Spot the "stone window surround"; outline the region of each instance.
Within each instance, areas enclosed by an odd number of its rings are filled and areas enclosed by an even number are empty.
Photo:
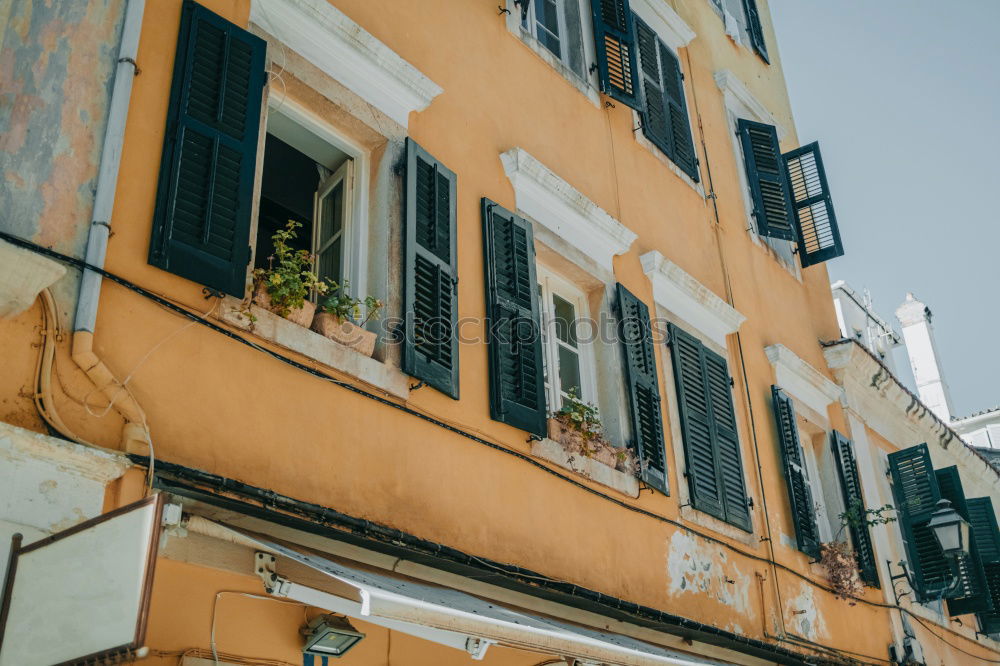
[[[252,0],[250,20],[287,45],[321,70],[356,93],[405,129],[411,112],[424,110],[443,89],[326,0]]]
[[[640,263],[652,285],[657,317],[667,319],[699,338],[708,348],[724,357],[731,367],[726,337],[736,332],[746,317],[740,313],[685,271],[656,251],[650,251],[640,256]],[[666,400],[663,410],[670,429],[669,443],[673,452],[672,461],[679,480],[686,469],[686,454],[681,427],[672,361],[668,350],[663,349],[663,366],[660,375]],[[754,535],[691,506],[689,486],[684,482],[679,482],[677,493],[680,516],[685,520],[731,538],[748,546],[756,546],[758,542]],[[752,498],[756,494],[746,473],[744,479],[747,497]],[[738,437],[741,444],[747,439],[738,418],[737,423]]]

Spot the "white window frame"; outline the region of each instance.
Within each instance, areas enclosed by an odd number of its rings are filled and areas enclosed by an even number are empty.
[[[370,155],[361,145],[346,137],[319,117],[291,98],[268,94],[266,119],[264,125],[267,129],[271,114],[281,115],[347,155],[352,173],[352,186],[350,192],[349,217],[345,217],[343,230],[344,244],[344,253],[342,257],[342,279],[349,280],[351,296],[362,299],[367,295],[368,277],[366,261],[368,254],[368,214]],[[263,166],[263,147],[258,156],[258,163]],[[314,218],[314,233],[317,226]],[[311,245],[315,249],[315,238]]]
[[[320,275],[320,257],[325,250],[339,239],[341,240],[340,274],[337,279],[338,284],[342,286],[345,279],[350,280],[352,261],[349,242],[351,237],[350,228],[354,197],[356,193],[354,189],[354,161],[348,158],[335,172],[321,183],[315,195],[313,221],[313,232],[312,247],[314,255],[314,271],[321,279],[325,276]],[[338,185],[342,185],[344,194],[343,199],[344,213],[342,218],[340,231],[334,234],[321,246],[323,201]],[[358,294],[353,293],[353,282],[351,282],[350,294],[357,298]]]
[[[536,263],[536,277],[541,288],[540,303],[543,331],[543,349],[547,379],[546,385],[547,401],[550,415],[559,411],[563,404],[563,399],[559,376],[559,347],[562,345],[555,334],[555,320],[552,301],[552,296],[557,295],[574,306],[577,320],[589,320],[589,308],[585,292],[569,280],[541,263]],[[577,398],[587,404],[596,404],[597,399],[594,351],[590,342],[582,342],[578,339],[577,353],[580,366],[580,394]]]
[[[565,65],[569,66],[567,55],[567,29],[565,11],[565,2],[575,2],[578,0],[555,0],[557,15],[557,24],[558,34],[555,36],[559,39],[560,47],[560,53],[557,55],[553,53]],[[546,0],[531,0],[526,18],[527,28],[522,22],[521,29],[526,31],[535,39],[539,41],[540,45],[551,53],[553,52],[542,43],[538,36],[538,20],[536,10],[538,3],[548,1]]]
[[[595,63],[597,58],[594,37],[592,11],[589,0],[559,0],[560,28],[562,32],[560,36],[561,49],[565,55],[565,47],[566,27],[564,2],[575,2],[579,3],[581,39],[584,61],[587,68],[583,76],[571,68],[567,58],[556,56],[536,38],[534,30],[534,7],[529,7],[529,30],[523,26],[521,20],[520,7],[514,4],[514,0],[504,0],[509,13],[507,17],[507,25],[509,32],[516,36],[535,53],[562,74],[564,78],[588,98],[593,105],[600,107],[599,83],[596,71],[592,71],[588,63]]]

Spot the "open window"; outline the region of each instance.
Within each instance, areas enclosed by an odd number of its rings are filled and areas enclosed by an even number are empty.
[[[293,242],[294,249],[305,249],[315,256],[314,269],[321,280],[330,280],[340,285],[345,281],[352,282],[353,259],[351,249],[356,237],[353,220],[355,160],[349,154],[320,137],[285,114],[272,110],[268,118],[263,160],[254,268],[268,268],[273,256],[272,235],[292,220],[300,224]]]
[[[540,263],[536,268],[539,288],[545,387],[549,414],[554,413],[561,409],[566,399],[573,396],[585,403],[596,403],[593,355],[590,340],[580,338],[587,335],[582,323],[589,320],[587,299],[583,291],[569,280]]]
[[[541,57],[558,70],[575,86],[583,92],[592,94],[596,101],[596,82],[588,64],[594,61],[593,47],[589,37],[591,25],[590,7],[588,0],[506,0],[510,14],[508,18],[508,28]]]

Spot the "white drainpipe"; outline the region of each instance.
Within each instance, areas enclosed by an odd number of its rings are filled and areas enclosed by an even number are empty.
[[[85,258],[88,263],[100,268],[104,267],[122,151],[126,123],[130,102],[133,80],[138,71],[136,60],[145,4],[145,0],[128,0],[123,25],[118,59],[97,179],[94,205]],[[93,334],[95,329],[102,279],[100,274],[85,269],[82,276],[75,315],[72,358],[113,403],[126,420],[123,436],[123,448],[138,453],[148,453],[148,435],[143,411],[129,393],[121,390],[113,375],[93,351]]]

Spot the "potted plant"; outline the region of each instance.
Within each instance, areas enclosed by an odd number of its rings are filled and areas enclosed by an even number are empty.
[[[363,302],[349,294],[349,282],[345,280],[342,285],[328,280],[326,291],[327,295],[320,305],[320,312],[313,318],[312,329],[328,338],[368,356],[373,354],[377,336],[375,332],[364,329],[366,323],[377,316],[383,306],[381,301],[371,296],[366,297]],[[366,314],[361,318],[362,304]]]
[[[578,398],[575,391],[571,391],[564,401],[563,407],[548,420],[548,434],[550,439],[560,444],[568,453],[594,459],[614,469],[631,474],[637,474],[638,464],[634,453],[631,449],[616,447],[607,440],[603,433],[597,409],[592,405],[585,403]]]
[[[886,516],[885,512],[893,510],[892,506],[888,505],[875,509],[864,508],[860,500],[855,500],[847,510],[839,515],[841,523],[840,528],[832,541],[820,545],[820,564],[825,570],[831,586],[838,596],[849,601],[850,605],[856,604],[853,600],[863,594],[864,585],[861,579],[856,554],[847,542],[840,540],[846,527],[868,527],[895,521],[894,517]]]
[[[316,307],[308,298],[311,290],[322,296],[328,291],[328,285],[319,279],[312,270],[313,255],[305,250],[296,250],[288,244],[297,237],[296,229],[303,225],[290,219],[285,227],[276,231],[272,237],[275,253],[268,258],[270,266],[266,269],[261,268],[253,270],[254,290],[252,299],[254,303],[304,327],[310,327]]]

